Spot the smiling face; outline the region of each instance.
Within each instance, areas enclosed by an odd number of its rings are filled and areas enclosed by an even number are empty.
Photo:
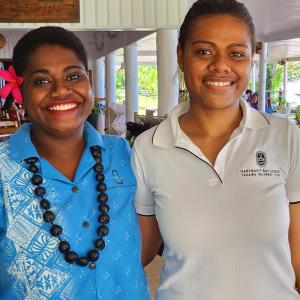
[[[184,73],[185,82],[190,95],[191,103],[197,103],[205,107],[213,109],[221,109],[238,104],[239,98],[247,87],[252,65],[252,54],[251,39],[248,28],[244,22],[237,18],[229,15],[216,15],[202,17],[196,22],[190,31],[183,50],[178,46],[178,63]]]
[[[84,121],[86,120],[92,109],[93,105],[93,96],[88,76],[83,64],[77,56],[74,51],[57,45],[50,45],[46,44],[39,47],[30,55],[25,72],[23,74],[24,78],[23,89],[24,105],[32,123],[33,130],[56,134],[67,134],[71,133],[75,130],[82,130]]]

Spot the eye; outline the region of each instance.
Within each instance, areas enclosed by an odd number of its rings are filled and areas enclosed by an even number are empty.
[[[241,52],[239,52],[235,51],[231,53],[230,56],[236,58],[241,58],[245,57],[245,54]]]
[[[198,55],[203,56],[208,56],[213,54],[211,50],[207,49],[198,49],[194,52]]]
[[[48,78],[38,78],[34,80],[33,79],[33,84],[37,86],[43,86],[48,84],[51,83],[51,79],[50,81]]]
[[[81,76],[80,74],[72,73],[70,74],[68,74],[66,78],[66,80],[71,81],[78,80],[82,77]]]

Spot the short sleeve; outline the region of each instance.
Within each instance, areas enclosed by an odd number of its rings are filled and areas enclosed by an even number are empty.
[[[137,188],[135,200],[135,205],[137,213],[141,215],[145,215],[149,216],[151,215],[155,215],[155,205],[153,195],[149,187],[149,182],[147,182],[147,177],[146,173],[147,171],[145,167],[146,162],[143,158],[139,152],[139,148],[136,141],[133,146],[131,159],[132,167],[136,177],[137,181]]]
[[[300,129],[294,124],[289,124],[289,136],[290,140],[288,146],[289,144],[289,162],[290,160],[289,168],[289,172],[287,177],[286,186],[286,191],[289,202],[293,203],[300,202]]]

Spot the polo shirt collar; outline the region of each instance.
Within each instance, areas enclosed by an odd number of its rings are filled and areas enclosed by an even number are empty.
[[[178,121],[179,117],[188,111],[190,106],[189,101],[183,102],[173,108],[171,112],[170,117],[158,125],[153,135],[152,141],[154,145],[165,148],[176,146],[176,145],[181,139],[185,135],[181,129]],[[250,107],[245,101],[241,98],[240,103],[243,113],[243,117],[241,121],[239,126],[240,128],[259,129],[267,127],[270,125],[269,117],[267,115],[260,112]]]
[[[260,129],[265,128],[270,126],[270,119],[268,115],[268,114],[263,113],[253,108],[249,105],[247,103],[245,100],[241,99],[240,101],[240,105],[242,109],[243,113],[243,117],[241,121],[239,126],[244,128],[255,129]]]
[[[19,128],[15,134],[11,135],[7,142],[9,146],[10,150],[9,154],[10,158],[16,161],[20,161],[20,162],[29,157],[39,157],[39,156],[34,146],[31,141],[30,135],[31,129],[31,124],[29,123],[25,123],[27,124],[24,124]]]

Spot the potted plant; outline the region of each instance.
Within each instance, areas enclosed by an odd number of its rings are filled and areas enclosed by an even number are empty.
[[[278,113],[279,112],[281,114],[289,115],[291,113],[291,109],[290,105],[284,97],[283,97],[278,99],[278,103],[276,108]]]
[[[300,105],[298,105],[296,109],[295,117],[296,123],[300,128]]]
[[[97,123],[98,115],[102,113],[103,113],[103,109],[100,103],[96,101],[94,102],[94,106],[87,120],[96,130],[97,128]]]

